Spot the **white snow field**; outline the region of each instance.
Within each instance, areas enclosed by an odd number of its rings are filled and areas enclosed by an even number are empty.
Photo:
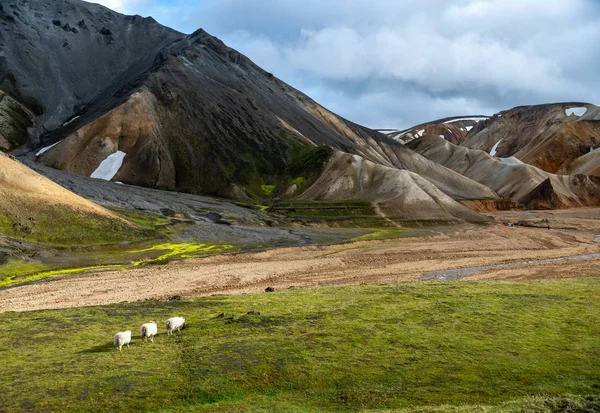
[[[110,181],[117,174],[123,163],[126,153],[121,151],[117,151],[107,157],[91,175],[90,177]]]

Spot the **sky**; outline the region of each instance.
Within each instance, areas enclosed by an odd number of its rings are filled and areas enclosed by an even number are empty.
[[[600,77],[597,73],[600,62],[600,0],[99,0],[95,1],[123,13],[151,16],[161,23],[186,33],[202,28],[247,56],[260,66],[308,95],[327,108],[353,121],[372,128],[403,128],[448,116],[489,115],[515,106],[566,101],[579,101],[600,104]]]

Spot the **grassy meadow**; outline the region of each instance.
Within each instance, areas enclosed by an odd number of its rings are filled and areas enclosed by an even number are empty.
[[[586,278],[513,283],[501,282],[410,283],[394,285],[370,285],[318,288],[297,288],[269,293],[214,297],[177,301],[149,301],[94,307],[0,314],[0,411],[52,411],[69,412],[100,411],[201,412],[344,412],[348,411],[455,412],[575,412],[600,411],[600,368],[600,278]],[[140,344],[139,325],[150,320],[159,322],[159,333],[154,344]],[[169,316],[185,316],[189,326],[174,337],[167,337],[163,323]],[[118,353],[111,344],[114,333],[130,328],[135,338],[130,348]]]

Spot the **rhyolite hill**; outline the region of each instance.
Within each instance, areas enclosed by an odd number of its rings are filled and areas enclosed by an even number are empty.
[[[577,102],[560,103],[518,107],[489,116],[447,118],[422,124],[403,130],[384,130],[386,134],[433,161],[447,167],[492,189],[505,199],[514,201],[527,208],[544,209],[590,206],[600,206],[600,108],[593,104]]]

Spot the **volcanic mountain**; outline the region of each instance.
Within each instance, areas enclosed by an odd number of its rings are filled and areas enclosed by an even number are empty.
[[[435,216],[462,218],[472,216],[452,199],[498,198],[494,191],[414,152],[387,136],[343,119],[256,65],[247,58],[201,29],[188,36],[162,26],[152,19],[122,15],[100,6],[76,0],[30,1],[26,3],[10,0],[2,2],[0,40],[0,85],[20,115],[0,105],[0,135],[12,134],[5,145],[21,154],[33,149],[40,162],[69,172],[141,186],[248,200],[295,198],[325,199],[333,195],[322,183],[325,174],[354,172],[355,177],[347,182],[343,196],[350,199],[385,200],[386,207],[404,219],[417,215],[411,197],[418,193],[420,206],[441,212]],[[362,160],[389,181],[397,180],[391,197],[389,186],[375,180],[365,180],[361,172],[372,168],[348,168],[342,159]]]

